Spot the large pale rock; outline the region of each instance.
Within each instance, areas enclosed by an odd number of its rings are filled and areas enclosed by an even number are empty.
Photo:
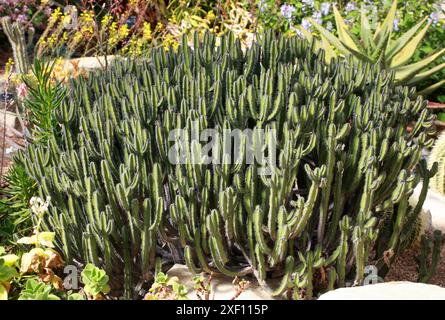
[[[394,282],[381,283],[356,287],[342,288],[330,291],[320,296],[318,300],[445,300],[445,289],[436,285],[403,281],[396,281]]]
[[[431,189],[429,189],[423,208],[424,212],[421,214],[425,214],[426,211],[429,211],[431,218],[431,230],[440,230],[445,234],[445,197]],[[417,198],[420,193],[421,188],[421,184],[419,184],[414,191],[412,198]],[[426,224],[425,227],[429,227]]]
[[[20,124],[16,114],[12,112],[8,111],[6,111],[6,116],[4,109],[0,110],[0,125],[3,127],[6,121],[6,127],[17,129],[20,127]]]
[[[73,71],[75,66],[79,69],[83,69],[89,71],[100,68],[104,68],[106,65],[111,63],[116,57],[117,56],[110,55],[109,56],[87,57],[78,58],[74,59],[66,60],[64,64],[64,69],[68,71],[68,72],[72,72]]]
[[[219,274],[213,276],[211,283],[212,287],[212,295],[209,299],[222,300],[229,300],[233,298],[235,294],[235,288],[233,284],[233,278]],[[194,276],[185,265],[176,264],[166,273],[170,277],[175,276],[179,278],[179,282],[184,285],[189,291],[187,295],[189,299],[198,299],[194,291],[194,283],[192,279]],[[263,290],[258,284],[252,281],[249,286],[236,300],[271,300],[276,299]],[[206,275],[204,279],[207,279]]]

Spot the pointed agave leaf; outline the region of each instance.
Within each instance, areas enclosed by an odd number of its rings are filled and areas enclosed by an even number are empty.
[[[391,42],[386,51],[386,57],[384,57],[388,60],[390,59],[397,53],[402,49],[403,49],[408,42],[417,32],[422,25],[423,25],[427,18],[425,17],[424,19],[402,35],[402,36],[395,40]]]
[[[312,41],[316,41],[314,43],[314,47],[315,51],[316,51],[323,48],[320,42],[312,35],[312,33],[300,26],[299,29],[299,31],[303,34],[304,38],[308,40],[309,43],[312,43]]]
[[[442,88],[440,87],[445,86],[445,79],[444,79],[424,89],[417,93],[420,95],[421,95],[425,96],[430,94],[439,88]]]
[[[337,55],[333,49],[332,48],[328,40],[322,35],[320,35],[322,45],[321,46],[325,52],[325,59],[327,63],[330,63],[331,59],[337,57]]]
[[[441,50],[418,62],[408,65],[392,69],[396,72],[395,74],[395,78],[396,82],[402,82],[406,81],[412,77],[417,73],[426,67],[432,62],[439,57],[445,53],[445,48]]]
[[[370,24],[365,12],[364,8],[362,8],[361,13],[361,32],[363,43],[363,45],[368,54],[375,48],[375,44],[373,40]]]
[[[428,22],[428,24],[413,38],[396,54],[394,56],[391,62],[391,67],[397,67],[402,65],[408,62],[411,57],[412,57],[418,46],[421,40],[422,40],[426,33],[431,23],[432,22]]]
[[[397,0],[395,0],[392,4],[392,5],[385,19],[382,24],[379,25],[374,35],[374,41],[378,44],[381,40],[382,36],[386,34],[386,32],[391,31],[392,31],[393,27],[393,21],[394,21],[397,8]]]
[[[357,45],[358,41],[354,41],[353,36],[350,34],[347,26],[336,7],[337,6],[333,6],[334,14],[337,30],[339,37],[339,39],[349,47],[356,51],[360,51]]]
[[[314,19],[309,18],[309,20],[314,27],[332,44],[335,48],[343,54],[348,54],[349,52],[338,38],[336,37],[326,29],[313,20]]]
[[[386,34],[382,36],[376,48],[371,57],[371,60],[376,62],[377,61],[381,61],[386,62],[384,59],[385,52],[389,42],[390,42],[392,30],[388,30]]]
[[[299,29],[299,30],[308,41],[310,42],[313,40],[313,36],[312,33],[300,26]]]
[[[412,85],[417,83],[421,81],[426,79],[435,73],[440,71],[445,68],[445,62],[444,62],[432,68],[418,74],[414,76],[411,80],[406,83],[408,85]]]
[[[357,58],[357,59],[362,60],[363,60],[370,63],[374,63],[376,61],[373,61],[371,57],[367,56],[366,54],[355,50],[351,48],[344,43],[343,42],[344,47],[348,50],[348,52]]]

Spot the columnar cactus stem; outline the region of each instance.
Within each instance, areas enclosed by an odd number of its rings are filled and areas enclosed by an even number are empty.
[[[28,48],[32,43],[32,39],[34,35],[34,29],[29,27],[28,31],[27,38],[23,26],[18,22],[12,22],[10,17],[2,17],[0,20],[3,30],[7,36],[10,43],[12,47],[15,65],[16,65],[16,72],[22,74],[27,74],[29,70],[30,66]]]
[[[425,235],[422,236],[422,241],[421,252],[418,258],[419,262],[419,273],[418,282],[422,282],[427,283],[435,273],[440,259],[441,250],[443,242],[443,238],[442,234],[440,230],[435,230],[432,239]],[[431,258],[429,257],[431,252],[432,252]]]

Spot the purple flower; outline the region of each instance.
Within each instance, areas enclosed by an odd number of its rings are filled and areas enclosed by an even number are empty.
[[[353,20],[351,19],[344,19],[344,21],[347,25],[351,25],[353,22]]]
[[[432,12],[434,13],[431,13],[428,19],[428,21],[432,23],[434,25],[438,23],[439,21],[439,16],[437,12]]]
[[[301,24],[302,28],[306,30],[310,30],[311,24],[307,19],[303,18]]]
[[[328,2],[324,2],[320,4],[322,5],[321,6],[320,9],[323,16],[324,14],[324,16],[329,14],[331,4]]]
[[[25,23],[28,19],[26,15],[22,14],[20,14],[19,16],[18,14],[16,21],[20,22],[21,23]]]
[[[347,13],[353,11],[357,9],[357,6],[355,2],[348,2],[348,3],[345,8],[345,12]]]
[[[264,12],[267,8],[267,3],[266,5],[265,0],[261,0],[258,5],[258,7],[260,11],[260,12]]]
[[[312,17],[316,23],[317,22],[318,24],[322,24],[322,13],[317,11],[315,11],[312,16]]]
[[[396,17],[393,21],[393,27],[394,31],[399,31],[399,24],[400,20],[397,18]]]
[[[285,19],[289,20],[291,19],[294,11],[296,10],[294,6],[285,4],[280,7],[281,16],[282,15]]]

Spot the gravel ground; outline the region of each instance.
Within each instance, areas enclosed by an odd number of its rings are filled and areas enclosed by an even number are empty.
[[[415,248],[407,250],[398,257],[391,268],[390,271],[385,278],[385,282],[392,281],[409,281],[416,282],[418,274],[417,271],[417,263],[416,258],[419,254],[419,249]],[[436,273],[430,280],[428,283],[440,286],[445,288],[445,248],[442,248],[441,254],[441,258],[437,268]]]

